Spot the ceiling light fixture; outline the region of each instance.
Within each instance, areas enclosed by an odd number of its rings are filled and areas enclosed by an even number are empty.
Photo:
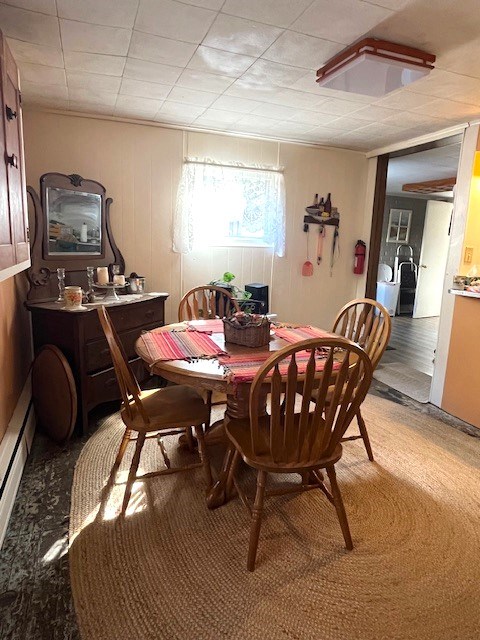
[[[317,83],[321,86],[336,90],[379,97],[405,86],[428,74],[434,67],[436,56],[417,49],[373,38],[365,38],[336,55],[317,71]]]

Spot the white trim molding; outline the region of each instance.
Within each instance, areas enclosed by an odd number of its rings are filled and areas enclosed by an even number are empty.
[[[35,428],[35,416],[32,403],[31,379],[29,374],[5,434],[0,443],[0,549],[1,549],[26,461],[31,449]]]
[[[0,282],[10,278],[27,269],[30,268],[31,264],[30,257],[29,259],[2,270],[0,270]]]
[[[435,363],[430,396],[430,402],[441,408],[444,387],[452,324],[455,297],[448,292],[452,285],[453,276],[457,274],[461,259],[467,219],[472,174],[479,131],[479,124],[470,126],[466,129],[462,143],[459,166],[454,194],[454,203],[448,256],[443,289],[437,347],[435,355]]]

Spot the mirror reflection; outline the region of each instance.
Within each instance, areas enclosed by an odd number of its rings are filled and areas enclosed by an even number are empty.
[[[78,255],[86,254],[91,255],[101,255],[101,223],[102,203],[100,195],[75,191],[60,188],[46,187],[46,205],[48,221],[48,255],[71,253]]]

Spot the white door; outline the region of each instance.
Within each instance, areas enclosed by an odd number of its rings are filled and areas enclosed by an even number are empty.
[[[427,204],[420,259],[420,263],[418,267],[418,279],[413,314],[414,318],[438,316],[440,313],[442,293],[449,245],[449,229],[453,205],[447,202],[429,200]]]

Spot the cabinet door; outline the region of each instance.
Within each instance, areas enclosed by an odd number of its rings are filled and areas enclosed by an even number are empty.
[[[12,222],[10,216],[8,190],[7,159],[6,136],[4,118],[0,116],[0,270],[13,266],[16,262],[15,254],[14,233]],[[2,54],[3,50],[3,38],[0,32],[0,80],[5,77],[5,62]],[[0,82],[0,106],[4,106],[3,82]]]
[[[23,262],[29,258],[29,249],[24,160],[23,153],[23,138],[18,69],[14,59],[4,39],[4,87],[3,96],[4,100],[3,115],[5,123],[6,139],[9,205],[11,223],[15,247],[15,260],[17,264]]]

